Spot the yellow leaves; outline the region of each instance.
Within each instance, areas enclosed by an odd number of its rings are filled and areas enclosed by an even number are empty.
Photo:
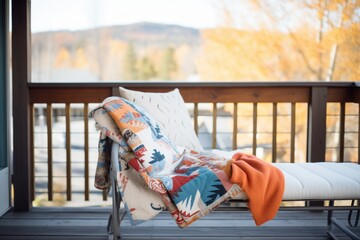
[[[70,65],[70,61],[71,57],[69,52],[66,48],[62,47],[57,54],[56,59],[55,57],[55,62],[54,64],[56,68],[62,68],[66,67]]]
[[[273,66],[276,65],[280,58],[280,50],[284,47],[281,43],[283,38],[282,34],[275,34],[271,32],[258,32],[242,31],[234,29],[216,29],[203,32],[204,43],[202,51],[202,55],[198,65],[200,73],[203,79],[232,80],[269,80],[268,76],[272,75],[283,78],[274,72]],[[206,67],[207,63],[214,67]]]
[[[58,52],[55,58],[54,65],[55,68],[83,68],[87,67],[88,63],[88,59],[86,55],[85,50],[82,48],[77,48],[74,53],[71,53],[67,48],[63,47],[61,47]]]
[[[260,19],[256,19],[256,26],[260,26],[260,30],[251,27],[252,25],[244,26],[242,31],[233,24],[232,28],[219,27],[214,29],[203,30],[202,35],[204,42],[202,49],[202,54],[198,62],[198,68],[202,79],[231,80],[238,80],[242,81],[251,80],[323,80],[327,78],[335,80],[360,80],[359,69],[360,48],[359,7],[359,1],[339,0],[330,1],[324,0],[294,1],[278,6],[271,3],[266,3],[256,0],[249,0],[245,3],[255,6],[253,15],[264,16]],[[231,4],[228,4],[226,14],[232,13],[231,18],[239,22],[247,22],[241,20],[250,16],[236,15],[237,11],[231,9]],[[292,18],[292,14],[285,11],[287,10],[293,11],[294,15],[301,16],[297,19]],[[269,21],[264,24],[264,19]],[[233,7],[239,7],[235,3]]]
[[[76,48],[75,54],[73,66],[76,68],[86,68],[88,65],[88,59],[85,52],[83,48],[78,48],[77,50]]]

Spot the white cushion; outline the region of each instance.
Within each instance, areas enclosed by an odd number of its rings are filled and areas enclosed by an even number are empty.
[[[293,164],[289,163],[275,163],[274,165],[281,169],[285,178],[285,190],[283,198],[285,200],[303,200],[332,199],[336,200],[347,199],[360,199],[360,165],[353,163],[341,163],[323,162],[321,163],[297,163]]]
[[[323,163],[275,163],[273,164],[283,172],[285,180],[285,188],[283,198],[284,201],[289,200],[341,200],[360,199],[360,165],[353,163],[334,163],[327,162]],[[236,196],[235,199],[240,199],[247,200],[247,195],[242,192]]]
[[[355,163],[343,163],[322,162],[318,163],[273,163],[277,167],[283,172],[285,180],[285,188],[283,198],[283,200],[339,200],[360,199],[360,165]],[[231,151],[212,150],[213,153],[224,158],[231,159],[234,153],[239,151],[237,150]],[[234,198],[246,200],[247,198],[245,193],[242,192]]]
[[[285,188],[283,198],[284,201],[299,200],[341,200],[360,199],[360,165],[353,163],[330,163],[275,163],[274,165],[276,166],[283,172],[285,180]],[[246,200],[247,196],[244,192],[240,192],[234,199],[239,199]]]
[[[145,109],[158,123],[163,130],[163,131],[174,144],[179,146],[198,151],[204,151],[196,135],[192,124],[191,119],[183,99],[178,89],[174,89],[173,91],[165,93],[150,93],[130,90],[120,87],[120,96],[133,102]]]

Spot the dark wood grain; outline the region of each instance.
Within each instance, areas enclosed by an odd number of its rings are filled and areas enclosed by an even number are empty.
[[[308,129],[307,152],[307,162],[325,162],[326,138],[326,114],[327,92],[327,88],[323,87],[313,87],[311,94],[311,98],[308,109]]]
[[[249,212],[245,211],[238,212],[238,211],[227,212],[221,211],[214,211],[191,225],[184,229],[179,229],[167,211],[162,213],[153,219],[134,227],[130,225],[129,219],[125,218],[121,227],[122,235],[122,239],[240,239],[262,239],[266,240],[285,239],[306,239],[310,240],[327,239],[326,232],[326,212],[292,212],[282,211],[278,213],[275,219],[259,227],[256,227]],[[107,234],[106,229],[107,219],[110,208],[89,208],[53,208],[41,209],[35,208],[31,211],[26,213],[10,212],[0,219],[0,239],[46,239],[50,240],[65,239],[107,239]],[[347,212],[340,211],[335,213],[335,216],[346,224]],[[360,227],[351,228],[356,234],[360,234]],[[343,234],[337,232],[341,239],[346,239]]]
[[[17,211],[28,211],[31,207],[31,203],[30,156],[30,114],[31,108],[29,98],[29,90],[27,84],[30,80],[31,72],[30,55],[30,1],[26,0],[18,0],[16,1],[12,1],[12,71],[13,103],[13,138],[14,144],[13,153],[13,160],[14,180],[13,184],[14,188],[14,209]]]

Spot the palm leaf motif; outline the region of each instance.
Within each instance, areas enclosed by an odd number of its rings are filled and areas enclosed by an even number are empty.
[[[183,202],[188,207],[192,208],[195,202],[197,192],[199,192],[201,200],[208,206],[226,193],[226,189],[223,186],[221,182],[216,175],[210,169],[206,168],[199,168],[199,175],[184,185],[175,192],[174,191],[173,196],[175,203]]]
[[[174,192],[173,197],[175,204],[181,203],[181,202],[185,203],[185,206],[190,210],[192,209],[194,204],[197,192],[198,191],[196,187],[190,186],[192,182],[191,180],[191,182],[185,185],[178,189],[178,191]],[[179,209],[182,210],[183,212],[183,209]]]
[[[206,194],[203,195],[202,193],[201,197],[203,201],[204,201],[207,206],[214,202],[226,193],[226,190],[219,179],[214,179],[214,180],[210,185],[209,183],[208,188]]]
[[[152,164],[156,164],[155,163],[163,161],[165,158],[165,156],[155,149],[154,150],[154,151],[151,157],[151,159],[154,159],[148,163]]]

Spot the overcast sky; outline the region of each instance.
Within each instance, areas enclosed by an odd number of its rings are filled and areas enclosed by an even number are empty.
[[[219,10],[213,0],[116,0],[31,0],[31,22],[32,32],[36,32],[58,30],[74,30],[91,28],[99,26],[125,24],[144,21],[172,24],[177,24],[202,29],[216,26],[222,19],[218,16]]]

